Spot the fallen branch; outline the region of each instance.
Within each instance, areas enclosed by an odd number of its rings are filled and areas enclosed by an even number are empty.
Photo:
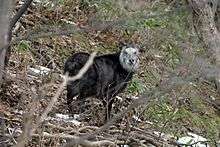
[[[151,137],[149,134],[149,136],[139,133],[135,132],[131,132],[130,134],[129,132],[129,136],[132,136],[132,138],[138,138],[139,140],[142,139],[140,140],[145,140],[146,142],[156,146],[165,146],[163,145],[167,146],[167,145],[163,140],[163,142],[159,140],[158,139],[158,138]]]
[[[44,125],[52,128],[55,129],[57,129],[63,131],[72,131],[75,129],[71,127],[63,127],[58,125],[50,124],[52,123],[48,123]],[[73,131],[76,132],[78,131]]]
[[[72,135],[60,133],[58,134],[51,134],[44,132],[41,134],[32,134],[32,137],[36,137],[40,138],[41,137],[46,138],[61,139],[65,139],[69,140],[67,139],[75,140],[79,146],[80,145],[86,147],[93,147],[108,146],[115,146],[117,145],[113,142],[108,140],[94,141],[82,140],[80,137]],[[5,134],[6,137],[11,137],[11,135],[9,134]]]
[[[39,135],[40,134],[35,134],[31,135],[34,137],[38,137],[53,138],[69,139],[75,140],[78,144],[79,145],[81,145],[85,147],[93,147],[108,146],[116,146],[114,142],[108,140],[94,141],[83,140],[79,137],[71,135],[65,134],[53,134],[45,133],[45,132]]]
[[[79,127],[78,131],[81,132],[89,130],[95,130],[99,129],[99,127],[93,126],[85,126],[80,128]]]

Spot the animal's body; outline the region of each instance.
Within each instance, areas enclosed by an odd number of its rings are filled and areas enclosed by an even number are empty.
[[[77,80],[78,81],[69,82],[67,86],[67,103],[71,112],[74,113],[72,107],[73,98],[77,96],[77,101],[79,101],[79,105],[83,104],[86,98],[89,97],[94,96],[102,101],[106,109],[106,118],[107,120],[110,116],[112,105],[115,96],[123,91],[126,87],[129,81],[131,80],[134,73],[137,69],[139,62],[138,55],[139,53],[137,48],[131,47],[124,47],[121,51],[117,53],[104,55],[95,57],[93,63],[81,79]],[[89,58],[90,54],[82,52],[81,53],[77,53],[73,55],[66,61],[64,69],[64,73],[68,72],[70,77],[76,75],[79,71],[85,64]]]

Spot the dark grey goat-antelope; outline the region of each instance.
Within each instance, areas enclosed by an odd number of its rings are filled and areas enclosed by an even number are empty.
[[[71,82],[67,83],[67,102],[69,109],[71,113],[75,113],[74,107],[72,104],[74,96],[76,100],[80,106],[81,107],[87,97],[94,96],[102,101],[104,106],[106,110],[106,115],[105,120],[109,119],[111,111],[115,96],[123,91],[126,87],[128,82],[131,80],[134,73],[137,69],[139,64],[139,51],[137,47],[131,46],[123,46],[120,52],[112,54],[108,54],[100,56],[95,57],[93,63],[81,79]],[[80,52],[73,55],[67,59],[64,69],[64,73],[68,72],[70,77],[76,75],[79,71],[85,64],[89,58],[90,55],[88,53]]]

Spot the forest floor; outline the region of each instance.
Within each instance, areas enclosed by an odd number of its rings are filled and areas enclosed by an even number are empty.
[[[27,127],[35,124],[38,117],[44,112],[51,100],[56,94],[62,82],[63,65],[68,56],[79,51],[83,51],[91,53],[96,50],[99,54],[109,53],[117,51],[117,44],[121,41],[130,41],[140,44],[145,51],[141,56],[141,66],[138,72],[133,79],[124,93],[117,96],[113,111],[114,116],[118,116],[119,113],[124,111],[123,116],[111,123],[102,127],[103,123],[104,110],[100,101],[94,98],[88,99],[87,105],[89,106],[87,111],[79,115],[70,116],[68,110],[65,99],[66,95],[66,89],[61,93],[53,108],[38,129],[34,133],[29,140],[29,145],[34,146],[60,146],[77,137],[89,135],[88,142],[82,141],[85,146],[99,145],[114,146],[176,146],[179,138],[186,136],[184,144],[191,144],[193,136],[198,139],[197,146],[206,143],[212,146],[219,144],[220,136],[220,96],[216,91],[214,84],[197,76],[199,72],[194,70],[194,65],[188,66],[190,64],[176,64],[183,59],[179,57],[179,50],[190,49],[195,47],[189,42],[177,42],[176,46],[163,40],[170,37],[166,30],[160,29],[161,30],[151,29],[144,32],[137,30],[122,29],[118,28],[117,22],[103,21],[95,20],[97,12],[95,5],[77,3],[68,1],[64,4],[58,4],[54,6],[50,3],[40,3],[36,2],[30,7],[25,15],[16,26],[14,31],[11,57],[7,69],[7,73],[6,80],[3,87],[0,92],[1,131],[0,144],[5,145],[13,145],[20,141],[18,137],[23,131]],[[160,87],[166,79],[177,77],[183,79],[183,83],[177,79],[176,84],[169,92],[159,93],[157,87]],[[148,96],[148,93],[156,89],[156,92],[148,100],[148,104],[125,111],[129,105],[131,105],[141,96]],[[22,5],[18,3],[15,8],[17,9]],[[165,88],[173,85],[165,84]],[[151,21],[150,26],[155,25]],[[166,89],[162,86],[162,91]]]

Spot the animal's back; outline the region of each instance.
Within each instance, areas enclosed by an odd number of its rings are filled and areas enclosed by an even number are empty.
[[[77,95],[78,95],[83,98],[97,94],[96,93],[97,74],[94,70],[94,63],[87,71],[80,80],[72,81],[68,82],[67,87],[67,95],[68,99],[71,99],[68,101],[72,101],[70,100]],[[77,75],[80,69],[85,65],[88,60],[90,56],[88,53],[81,52],[79,53],[73,54],[72,56],[68,58],[66,62],[65,61],[64,73],[68,72],[69,74],[69,76],[73,76]]]
[[[76,53],[74,54],[70,57],[69,57],[65,63],[64,69],[64,73],[68,72],[69,74],[69,76],[73,76],[77,74],[79,71],[85,64],[89,58],[90,55],[88,53],[80,52],[81,53]]]
[[[127,84],[128,81],[131,80],[133,73],[128,72],[120,65],[119,60],[119,53],[117,53],[113,54],[103,55],[96,58],[95,62],[97,66],[98,75],[98,82],[99,86],[96,87],[100,88],[96,91],[100,92],[96,95],[102,99],[111,99],[116,95],[119,93],[120,93],[126,88]]]

